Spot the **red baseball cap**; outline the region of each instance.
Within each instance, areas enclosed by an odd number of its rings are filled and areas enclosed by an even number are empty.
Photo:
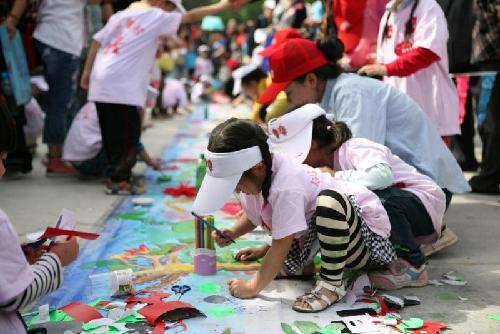
[[[271,53],[273,53],[279,45],[280,45],[284,42],[289,39],[298,38],[304,38],[304,37],[297,29],[291,28],[285,28],[276,31],[271,46],[270,46],[259,53],[261,55],[265,57],[269,57]]]
[[[269,65],[272,82],[259,97],[257,102],[261,104],[268,104],[272,102],[280,92],[286,88],[292,81],[301,76],[310,72],[315,69],[328,63],[327,59],[317,47],[315,42],[302,38],[294,38],[286,41],[276,48],[276,50],[269,57]]]

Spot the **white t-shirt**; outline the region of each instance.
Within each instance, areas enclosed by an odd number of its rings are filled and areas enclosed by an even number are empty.
[[[0,305],[4,305],[16,297],[30,285],[34,278],[33,270],[27,261],[23,253],[16,233],[7,215],[0,209],[0,238],[2,242],[0,249]],[[1,333],[24,333],[26,332],[22,323],[17,316],[15,312],[8,312],[0,311],[0,325]]]
[[[444,192],[441,189],[431,178],[420,173],[413,167],[403,161],[386,147],[382,145],[363,138],[352,138],[344,143],[335,153],[335,161],[333,167],[334,170],[347,170],[351,169],[360,170],[367,170],[378,164],[387,164],[391,169],[394,180],[394,184],[399,184],[403,190],[409,191],[413,193],[421,200],[433,223],[436,233],[432,238],[436,239],[440,235],[446,206],[446,200]]]
[[[390,235],[390,222],[386,212],[378,197],[372,192],[363,186],[334,179],[330,174],[303,164],[299,164],[288,157],[275,153],[273,154],[272,179],[267,205],[261,194],[253,195],[240,194],[240,201],[247,216],[252,223],[263,228],[275,239],[281,239],[293,234],[297,239],[304,235],[308,227],[307,223],[311,220],[316,209],[316,200],[318,195],[322,190],[329,189],[348,195],[354,195],[358,204],[363,209],[363,218],[372,231],[386,238]]]
[[[194,77],[197,78],[202,77],[200,76],[204,75],[212,77],[214,71],[214,67],[212,61],[209,59],[204,58],[200,57],[197,57],[195,63],[195,68]]]
[[[80,58],[84,42],[84,10],[87,0],[42,0],[37,15],[37,24],[33,35],[35,39],[51,47],[76,56]]]
[[[180,80],[175,79],[171,78],[164,79],[164,87],[162,93],[162,107],[172,107],[176,105],[180,108],[185,107],[188,103],[187,93],[183,84]]]
[[[95,105],[93,102],[89,102],[82,107],[75,117],[68,132],[64,143],[63,152],[63,160],[75,162],[89,160],[93,158],[98,154],[102,147],[102,140],[99,122]]]
[[[161,36],[176,34],[181,21],[182,14],[175,12],[167,12],[157,8],[138,8],[121,11],[112,16],[104,28],[94,35],[94,39],[101,44],[97,54],[91,74],[88,101],[114,103],[144,107],[146,100],[150,75]]]
[[[404,77],[393,76],[389,77],[384,77],[384,81],[406,93],[418,104],[429,117],[441,136],[460,134],[458,95],[455,86],[449,76],[447,47],[448,35],[447,21],[441,8],[435,0],[420,0],[413,17],[415,30],[411,40],[405,45],[404,38],[405,25],[411,12],[412,4],[409,4],[405,7],[391,14],[388,23],[388,30],[392,32],[382,43],[382,35],[389,11],[385,13],[380,23],[377,51],[377,62],[385,64],[391,63],[404,53],[419,47],[428,49],[441,58],[428,67],[420,70],[410,76]],[[387,7],[393,5],[392,0]]]

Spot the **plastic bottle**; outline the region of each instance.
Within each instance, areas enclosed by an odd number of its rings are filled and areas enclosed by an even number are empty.
[[[197,164],[196,171],[196,191],[198,192],[200,188],[204,177],[206,173],[206,164],[204,154],[201,154]]]
[[[132,283],[133,273],[132,269],[127,269],[125,270],[111,271],[111,272],[89,275],[87,285],[87,294],[90,298],[94,299],[118,296],[125,295],[133,293],[133,281]]]
[[[8,73],[9,72],[2,72],[0,75],[0,81],[1,89],[4,95],[7,96],[12,96],[13,93],[12,88],[10,77]]]

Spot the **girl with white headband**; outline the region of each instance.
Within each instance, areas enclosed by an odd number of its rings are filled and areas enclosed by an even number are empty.
[[[235,239],[260,226],[272,236],[272,242],[256,275],[251,280],[233,279],[228,282],[230,292],[238,298],[252,298],[259,294],[279,273],[282,267],[287,274],[293,275],[301,271],[319,251],[321,255],[321,270],[317,281],[311,292],[298,298],[292,308],[299,312],[319,312],[341,299],[345,294],[342,278],[345,269],[359,270],[369,264],[386,266],[395,261],[396,256],[389,239],[390,223],[386,212],[378,197],[365,187],[336,180],[329,174],[300,163],[278,153],[272,155],[267,142],[268,138],[262,128],[252,121],[232,118],[216,127],[211,133],[206,153],[207,172],[195,201],[193,210],[199,214],[207,214],[217,210],[229,199],[234,191],[238,192],[245,215],[230,229],[223,231]],[[217,243],[223,247],[229,242],[221,236],[215,235]],[[277,136],[287,136],[287,128],[277,128]]]
[[[363,185],[377,194],[383,203],[391,222],[391,240],[397,247],[398,260],[391,264],[387,270],[370,272],[369,276],[372,282],[377,288],[389,290],[406,287],[426,286],[428,279],[425,256],[420,249],[420,243],[432,243],[436,241],[441,232],[446,203],[445,193],[430,177],[424,175],[392,153],[387,147],[364,138],[353,138],[349,127],[343,122],[334,123],[327,119],[325,110],[314,104],[307,104],[281,117],[269,122],[270,142],[271,151],[289,155],[298,162],[314,167],[330,167],[336,179]],[[278,128],[287,128],[288,136],[279,136]]]

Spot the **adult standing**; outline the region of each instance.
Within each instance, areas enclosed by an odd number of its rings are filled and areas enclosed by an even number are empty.
[[[80,58],[84,42],[84,10],[87,0],[43,0],[38,8],[37,25],[34,36],[44,69],[44,74],[49,86],[47,102],[44,134],[42,141],[48,145],[47,175],[62,175],[75,174],[75,170],[61,161],[62,149],[65,137],[73,116],[74,105],[76,98],[76,92]]]
[[[484,127],[483,144],[483,159],[480,173],[476,176],[472,177],[469,182],[473,192],[484,193],[500,193],[500,151],[497,146],[500,141],[500,75],[497,73],[489,103]],[[472,62],[484,70],[494,70],[498,71],[500,67],[500,1],[474,0],[474,10],[477,19],[473,31],[473,39]]]
[[[343,73],[337,62],[343,54],[342,44],[337,40],[326,40],[315,43],[306,39],[295,38],[286,41],[274,49],[269,57],[270,66],[273,82],[259,98],[258,103],[270,103],[280,91],[285,90],[289,101],[293,106],[308,103],[320,103],[327,112],[333,114],[336,120],[347,122],[355,137],[362,137],[385,145],[403,160],[434,180],[443,188],[453,193],[467,192],[469,188],[456,161],[428,118],[414,101],[396,88],[377,80],[352,74]]]

